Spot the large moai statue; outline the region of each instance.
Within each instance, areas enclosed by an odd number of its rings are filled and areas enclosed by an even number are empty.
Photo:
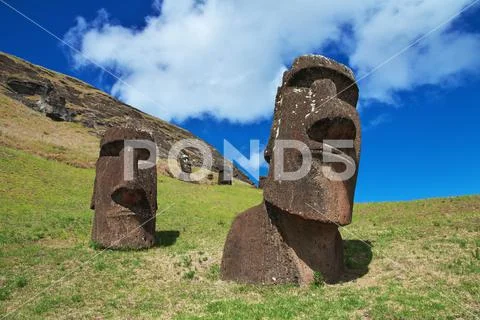
[[[322,56],[303,56],[296,59],[291,69],[284,73],[282,84],[277,93],[273,122],[269,142],[265,151],[265,159],[270,165],[269,175],[264,182],[264,202],[240,214],[234,221],[226,241],[223,254],[221,273],[223,279],[255,283],[289,283],[308,284],[314,280],[317,272],[321,273],[326,282],[333,283],[340,280],[343,269],[343,243],[337,227],[351,223],[353,202],[359,161],[361,135],[359,118],[356,109],[358,90],[352,71],[345,66]],[[301,152],[292,148],[286,148],[279,153],[281,142],[288,140],[298,141],[308,148],[311,155],[311,166],[306,175],[298,179],[288,180],[274,170],[281,161],[285,172],[294,172],[300,169],[304,160]],[[355,170],[343,176],[335,173],[345,173],[349,168]]]
[[[107,130],[100,144],[101,150],[96,165],[96,174],[91,206],[95,211],[92,233],[92,240],[100,246],[108,248],[147,248],[153,246],[155,241],[155,218],[157,207],[157,175],[154,163],[155,155],[155,147],[148,149],[139,146],[131,148],[124,143],[128,140],[138,142],[147,141],[151,145],[155,146],[153,138],[149,133],[131,128],[112,128]],[[142,167],[146,160],[154,162]]]

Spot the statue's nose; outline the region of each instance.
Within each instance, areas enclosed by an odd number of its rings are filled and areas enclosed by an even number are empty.
[[[117,203],[125,207],[129,207],[134,206],[146,200],[146,198],[145,191],[141,189],[131,189],[124,187],[122,187],[118,189],[112,194],[112,199]]]
[[[138,188],[133,189],[126,187],[120,187],[113,192],[111,196],[112,200],[117,204],[131,211],[131,215],[144,215],[150,213],[150,203],[147,197],[145,190]]]
[[[332,97],[336,96],[337,92],[336,86],[334,82],[329,79],[318,79],[313,82],[311,87],[314,93],[318,96],[328,96]]]

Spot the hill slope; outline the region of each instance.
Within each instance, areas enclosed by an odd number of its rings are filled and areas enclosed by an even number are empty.
[[[128,124],[152,133],[156,141],[160,158],[166,158],[172,145],[182,139],[199,139],[188,131],[142,112],[77,79],[44,68],[7,54],[0,52],[0,144],[28,151],[48,158],[52,158],[82,167],[92,167],[98,155],[99,138],[108,127]],[[217,172],[224,159],[218,151],[210,146],[214,160],[213,171]],[[199,166],[201,162],[197,150],[188,150],[193,164]],[[234,167],[234,176],[243,181],[251,183],[247,176]]]
[[[111,318],[134,319],[368,319],[474,319],[480,313],[480,197],[476,196],[395,203],[361,204],[355,206],[353,224],[341,230],[346,250],[345,262],[348,270],[344,283],[303,288],[291,286],[255,286],[223,282],[217,279],[223,244],[231,222],[237,213],[261,201],[261,191],[238,184],[231,187],[189,184],[160,175],[158,183],[158,201],[157,234],[160,244],[148,251],[99,251],[89,246],[92,212],[89,208],[95,170],[78,168],[0,146],[0,285],[0,316],[18,319],[98,319]]]

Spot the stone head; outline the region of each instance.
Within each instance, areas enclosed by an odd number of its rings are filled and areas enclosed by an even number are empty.
[[[283,76],[282,85],[278,88],[275,105],[274,117],[269,140],[265,153],[265,159],[271,165],[264,187],[264,197],[266,202],[286,212],[316,221],[345,225],[351,223],[353,201],[359,161],[361,136],[360,123],[356,107],[358,96],[358,89],[352,71],[345,66],[322,56],[301,56],[295,60],[290,70],[286,71]],[[290,140],[299,141],[311,155],[311,165],[306,174],[298,179],[287,180],[275,172],[275,168],[282,160],[279,150],[280,140]],[[299,150],[286,147],[283,151],[283,167],[285,172],[294,172],[301,168],[304,158]],[[338,173],[347,173],[342,176]]]
[[[145,169],[140,163],[150,158],[150,150],[139,147],[131,148],[125,145],[125,141],[154,141],[149,133],[131,128],[112,128],[107,130],[101,141],[101,147],[99,157],[96,164],[96,175],[91,207],[95,210],[95,218],[92,239],[106,247],[131,247],[135,248],[148,247],[154,244],[155,226],[155,215],[157,208],[156,197],[157,193],[156,168],[153,164]]]

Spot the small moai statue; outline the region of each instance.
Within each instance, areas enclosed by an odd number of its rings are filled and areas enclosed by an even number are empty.
[[[231,165],[230,165],[225,164],[220,167],[218,175],[218,184],[221,185],[232,185],[233,177],[233,169]]]
[[[96,174],[91,205],[91,209],[95,210],[92,233],[92,240],[101,247],[117,249],[122,248],[130,248],[134,249],[147,248],[153,246],[155,241],[155,218],[157,207],[157,176],[155,163],[156,155],[156,150],[153,137],[149,133],[132,128],[110,128],[105,133],[100,144],[100,153],[96,165]],[[135,148],[127,145],[126,141],[137,143]]]
[[[192,167],[191,162],[187,154],[183,153],[180,157],[180,165],[182,172],[188,174],[192,173]]]
[[[178,180],[179,179],[186,182],[192,182],[191,175],[192,171],[192,167],[191,162],[188,156],[184,153],[183,152],[180,156],[180,171],[178,176]]]
[[[316,273],[320,272],[327,283],[334,283],[340,281],[343,270],[343,242],[337,227],[351,223],[353,203],[359,161],[361,135],[359,118],[356,108],[358,90],[352,70],[326,57],[309,55],[297,58],[290,69],[284,73],[282,85],[278,88],[270,137],[264,156],[270,167],[268,175],[264,182],[264,202],[238,215],[232,225],[225,243],[221,267],[221,279],[252,283],[293,283],[305,285],[315,281]],[[281,148],[283,141],[298,141],[309,150],[312,165],[306,174],[295,179],[288,179],[274,170],[283,166],[283,172],[295,172],[301,169],[304,159],[303,153],[294,148]],[[339,179],[339,173],[345,172],[346,168],[353,168],[353,172]]]

